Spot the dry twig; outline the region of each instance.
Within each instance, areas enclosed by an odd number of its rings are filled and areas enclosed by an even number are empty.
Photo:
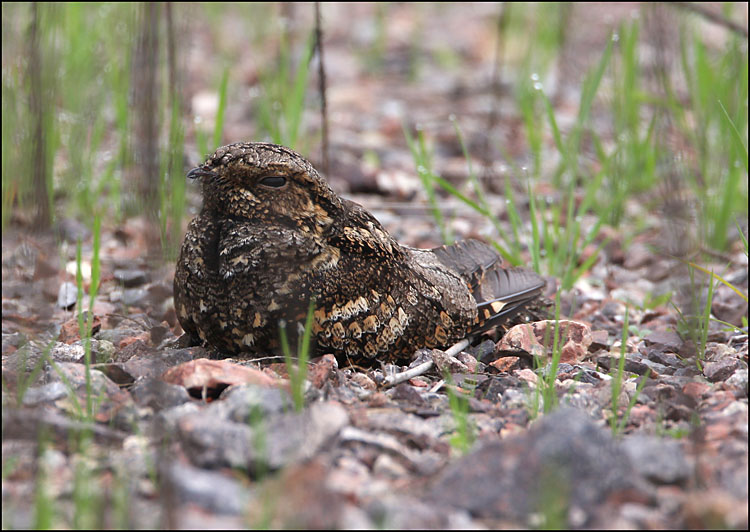
[[[434,365],[434,361],[430,360],[419,365],[409,369],[403,372],[385,377],[382,386],[384,388],[388,388],[409,380],[410,379],[423,374],[430,370]],[[467,339],[463,339],[444,352],[446,355],[452,357],[458,354],[469,345],[469,341]]]
[[[743,36],[747,39],[748,37],[748,28],[741,25],[727,18],[721,13],[697,3],[689,2],[674,2],[674,5],[700,15],[704,18],[714,23],[722,26],[730,30]]]

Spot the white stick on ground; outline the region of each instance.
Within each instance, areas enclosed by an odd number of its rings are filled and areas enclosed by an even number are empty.
[[[419,365],[409,369],[403,372],[385,377],[381,388],[388,388],[409,380],[410,379],[423,374],[433,367],[434,361],[430,360]],[[446,355],[453,357],[459,353],[469,345],[469,341],[467,339],[463,339],[445,351]]]

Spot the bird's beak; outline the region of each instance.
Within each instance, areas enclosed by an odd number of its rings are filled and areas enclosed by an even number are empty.
[[[190,170],[187,174],[187,178],[194,179],[213,176],[215,175],[215,173],[202,167],[197,167]]]

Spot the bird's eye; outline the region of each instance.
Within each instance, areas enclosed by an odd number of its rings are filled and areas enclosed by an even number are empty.
[[[264,186],[270,187],[277,188],[283,187],[286,183],[286,178],[282,176],[268,176],[260,180],[260,184]]]

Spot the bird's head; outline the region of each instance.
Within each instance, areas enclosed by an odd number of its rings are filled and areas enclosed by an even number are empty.
[[[330,225],[341,207],[341,201],[311,164],[299,154],[285,147],[270,143],[251,142],[231,144],[221,147],[201,165],[189,171],[187,177],[201,180],[204,200],[203,210],[222,216],[274,223],[320,232]]]

